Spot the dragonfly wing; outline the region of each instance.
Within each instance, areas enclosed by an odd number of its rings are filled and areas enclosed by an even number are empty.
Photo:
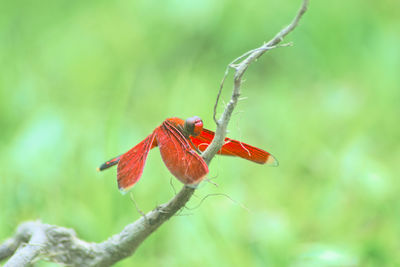
[[[225,142],[218,154],[231,156],[235,156],[243,158],[259,164],[266,164],[274,166],[278,166],[278,161],[269,153],[261,149],[233,139],[225,138]],[[212,141],[214,137],[215,133],[204,128],[199,136],[194,137],[190,136],[193,143],[200,151],[204,151]]]
[[[150,149],[157,145],[154,140],[155,136],[155,132],[151,134],[138,144],[120,157],[117,170],[117,176],[118,186],[120,190],[126,191],[130,189],[140,178],[143,172],[144,166]]]
[[[163,124],[156,129],[156,138],[162,158],[169,171],[183,183],[187,185],[196,185],[203,179],[208,172],[208,167],[204,160],[191,147],[186,139],[179,130],[166,120]]]

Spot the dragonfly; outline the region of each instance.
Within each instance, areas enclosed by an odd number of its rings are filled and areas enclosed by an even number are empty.
[[[201,118],[196,115],[185,120],[175,117],[166,119],[149,135],[142,141],[125,153],[114,158],[102,164],[97,171],[102,171],[111,167],[117,164],[117,180],[119,189],[125,192],[132,188],[138,181],[142,175],[148,154],[151,149],[158,147],[163,161],[170,172],[185,185],[195,187],[200,183],[209,172],[207,164],[200,155],[201,152],[205,151],[214,138],[215,133],[207,129],[203,128],[203,122]],[[265,164],[274,166],[278,165],[277,159],[269,153],[261,149],[233,139],[225,138],[224,144],[217,154],[238,157],[260,164]]]

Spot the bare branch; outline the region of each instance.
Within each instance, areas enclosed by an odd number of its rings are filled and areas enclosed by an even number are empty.
[[[74,231],[66,228],[45,224],[38,222],[27,222],[20,225],[17,230],[15,237],[8,240],[0,246],[0,260],[4,259],[15,253],[6,264],[5,267],[23,266],[27,266],[39,256],[43,259],[50,261],[73,266],[110,266],[119,261],[133,254],[139,245],[153,232],[163,223],[173,216],[176,212],[182,208],[190,198],[195,189],[184,186],[184,188],[172,199],[169,202],[159,206],[134,222],[125,227],[121,232],[100,243],[91,243],[78,239]]]
[[[245,72],[250,65],[252,63],[266,52],[276,47],[283,39],[287,35],[296,28],[301,18],[308,8],[309,0],[303,0],[302,5],[292,22],[278,33],[274,38],[260,47],[249,51],[232,61],[227,67],[225,73],[221,82],[216,102],[214,106],[214,114],[213,116],[217,126],[215,136],[212,142],[204,152],[202,156],[208,164],[217,152],[219,151],[223,144],[228,124],[232,113],[237,103],[240,93],[240,89],[242,81],[242,78]],[[231,98],[219,120],[216,119],[216,112],[221,93],[230,68],[235,69],[234,80],[234,85]]]
[[[9,242],[2,245],[1,247],[10,252],[13,250],[16,252],[13,255],[5,265],[5,267],[20,266],[29,266],[35,259],[35,258],[41,254],[48,244],[48,240],[45,233],[38,223],[32,222],[21,224],[14,239]],[[22,246],[19,245],[24,242]]]
[[[0,260],[11,257],[5,266],[28,266],[38,258],[71,266],[109,266],[133,254],[139,245],[155,230],[184,207],[194,193],[195,189],[184,185],[180,192],[173,197],[170,201],[157,207],[126,227],[119,233],[100,243],[91,243],[78,239],[74,231],[66,228],[44,224],[40,222],[27,222],[20,225],[15,235],[0,245]],[[221,83],[214,109],[214,120],[217,125],[215,137],[202,156],[208,165],[223,145],[228,123],[239,98],[242,78],[249,65],[269,50],[276,48],[286,35],[290,33],[297,25],[302,16],[306,11],[310,0],[303,0],[302,6],[291,23],[277,34],[274,38],[260,47],[247,52],[234,60],[228,65]],[[216,119],[217,109],[222,90],[230,68],[235,70],[232,96],[220,118]]]
[[[9,257],[13,255],[20,245],[23,239],[23,237],[17,232],[14,237],[10,238],[0,245],[0,261]]]

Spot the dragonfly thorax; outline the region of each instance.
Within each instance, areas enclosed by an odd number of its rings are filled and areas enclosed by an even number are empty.
[[[184,129],[185,134],[193,136],[199,136],[203,129],[203,124],[202,119],[197,116],[193,116],[195,117],[191,117],[185,120],[184,127],[183,131]]]

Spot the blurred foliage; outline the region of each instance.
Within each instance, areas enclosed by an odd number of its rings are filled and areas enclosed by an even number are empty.
[[[208,197],[198,208],[184,210],[145,241],[133,256],[115,266],[274,266],[383,266],[400,264],[400,205],[398,200],[400,164],[400,96],[399,1],[348,0],[344,1],[311,1],[310,9],[299,26],[285,41],[293,41],[295,46],[271,51],[249,68],[242,90],[243,101],[239,103],[231,122],[229,136],[268,150],[280,160],[279,168],[270,168],[234,158],[214,158],[209,175],[220,187],[204,182],[187,207],[195,208],[207,194],[222,193],[229,195],[234,201],[222,196]],[[116,186],[116,169],[97,174],[96,167],[106,160],[127,150],[140,141],[167,117],[176,116],[184,118],[194,115],[202,116],[206,127],[213,130],[212,111],[220,80],[228,62],[269,39],[293,18],[301,0],[273,1],[149,0],[85,1],[45,0],[38,2],[16,0],[0,2],[0,240],[10,237],[20,222],[34,219],[75,229],[82,239],[98,242],[105,239],[139,217],[128,195],[122,196]],[[156,148],[150,154],[142,179],[132,191],[141,210],[148,210],[174,196],[171,179],[177,191],[181,186],[166,169]],[[228,82],[223,95],[225,102],[229,99],[231,86]],[[37,266],[55,266],[41,261]]]

